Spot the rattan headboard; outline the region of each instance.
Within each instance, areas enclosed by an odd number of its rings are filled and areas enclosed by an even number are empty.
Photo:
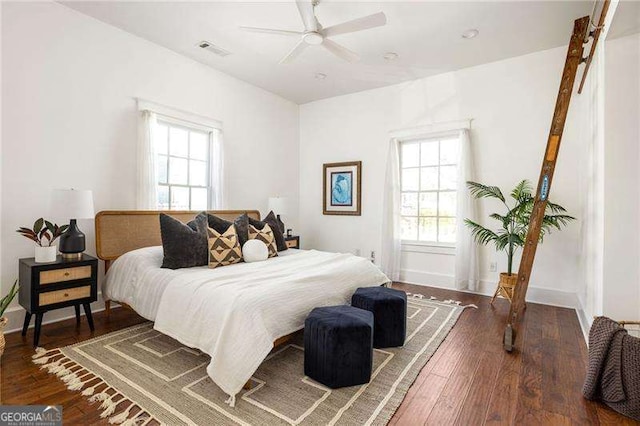
[[[161,245],[159,218],[160,213],[165,213],[185,223],[193,219],[200,211],[100,211],[95,218],[96,251],[99,258],[109,262],[130,251],[141,248]],[[231,221],[241,214],[245,213],[252,218],[260,220],[260,213],[256,210],[222,210],[207,212]]]

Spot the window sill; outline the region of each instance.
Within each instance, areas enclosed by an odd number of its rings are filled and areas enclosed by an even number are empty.
[[[401,251],[406,252],[424,253],[431,254],[447,255],[454,256],[455,254],[455,245],[449,245],[433,243],[407,242],[402,242]]]

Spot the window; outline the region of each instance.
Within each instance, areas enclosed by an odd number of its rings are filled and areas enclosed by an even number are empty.
[[[457,137],[450,135],[446,137],[404,141],[400,143],[401,215],[401,232],[402,240],[408,242],[439,243],[445,245],[455,244],[456,224],[457,182],[457,168],[459,141]]]
[[[158,209],[165,210],[207,210],[209,203],[210,168],[209,159],[211,132],[198,128],[191,127],[187,124],[178,124],[173,121],[166,120],[159,116],[153,134],[154,141],[157,154],[157,191]]]

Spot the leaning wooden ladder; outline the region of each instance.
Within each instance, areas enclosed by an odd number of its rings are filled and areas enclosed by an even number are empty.
[[[518,272],[518,282],[514,290],[512,301],[503,340],[505,350],[511,352],[514,346],[516,325],[519,318],[519,314],[525,305],[525,299],[541,230],[542,223],[552,182],[573,88],[578,66],[583,62],[587,63],[580,86],[580,93],[584,84],[586,76],[604,21],[610,0],[606,0],[603,4],[599,22],[594,31],[589,34],[590,16],[585,16],[575,21],[562,76],[549,135],[540,173],[537,190],[525,244]],[[589,56],[583,60],[584,45],[590,35],[593,39]]]

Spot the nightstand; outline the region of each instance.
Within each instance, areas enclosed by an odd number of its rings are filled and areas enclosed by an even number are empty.
[[[32,315],[36,314],[34,338],[34,347],[38,346],[42,321],[45,313],[52,310],[73,306],[75,307],[76,321],[80,324],[80,305],[83,306],[91,331],[94,331],[94,327],[90,305],[97,300],[97,278],[98,260],[91,256],[83,254],[81,258],[76,260],[64,260],[60,255],[55,262],[47,263],[36,263],[34,258],[25,258],[19,260],[19,279],[20,283],[19,296],[19,303],[26,311],[22,333],[25,337]]]
[[[287,248],[301,249],[300,248],[300,237],[298,236],[285,236],[285,241]]]

